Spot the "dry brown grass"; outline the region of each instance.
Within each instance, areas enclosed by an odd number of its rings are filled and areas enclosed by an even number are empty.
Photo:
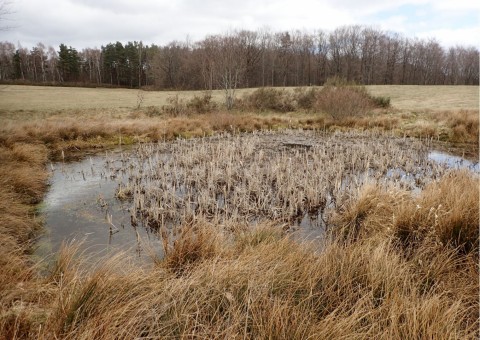
[[[337,218],[337,227],[343,234],[357,238],[363,235],[382,235],[387,234],[394,235],[404,247],[415,247],[419,244],[431,242],[446,247],[450,247],[455,251],[477,255],[479,238],[479,178],[466,171],[455,171],[447,174],[439,181],[428,185],[417,198],[408,193],[391,187],[388,191],[377,186],[367,186],[359,193],[359,197],[343,208]]]
[[[43,145],[31,145],[20,143],[13,143],[9,145],[0,145],[0,317],[1,336],[10,339],[15,334],[22,334],[26,326],[20,320],[26,315],[33,316],[39,320],[45,319],[40,302],[45,291],[49,287],[37,285],[36,280],[37,275],[36,268],[32,266],[31,260],[27,254],[30,249],[30,244],[41,226],[32,204],[40,202],[46,187],[47,175],[45,169],[48,151]]]
[[[419,245],[413,255],[407,256],[389,237],[377,238],[362,237],[355,242],[346,243],[332,238],[319,253],[313,245],[300,244],[282,235],[279,230],[268,226],[260,226],[256,229],[237,233],[226,239],[219,227],[204,224],[189,232],[188,246],[182,246],[166,257],[165,261],[151,269],[127,267],[116,259],[101,263],[89,272],[82,271],[81,260],[74,261],[63,267],[63,280],[49,279],[56,291],[55,297],[44,307],[49,311],[42,327],[34,328],[37,324],[28,318],[34,317],[27,313],[18,318],[17,335],[31,338],[102,339],[129,338],[277,338],[294,339],[317,338],[357,338],[408,339],[419,338],[448,339],[452,338],[473,339],[478,336],[478,304],[476,291],[478,287],[478,274],[474,257],[456,253],[446,246],[424,243]],[[176,261],[190,256],[195,248],[195,261]]]
[[[283,235],[280,229],[270,226],[260,226],[251,231],[242,227],[229,236],[219,226],[203,223],[187,229],[172,247],[166,251],[166,258],[151,269],[126,265],[124,260],[112,259],[94,266],[75,254],[75,248],[68,247],[61,251],[48,276],[44,278],[38,277],[21,248],[12,253],[18,242],[11,239],[4,249],[10,252],[3,257],[0,295],[1,301],[0,327],[2,336],[9,338],[28,338],[105,339],[146,337],[169,338],[195,337],[206,338],[376,338],[393,339],[426,338],[445,339],[454,338],[473,339],[478,336],[478,257],[473,247],[458,247],[468,243],[458,240],[457,235],[469,235],[465,240],[472,242],[479,237],[473,226],[478,224],[478,177],[466,173],[453,173],[426,189],[417,199],[403,192],[369,188],[343,212],[339,219],[346,226],[354,226],[359,231],[354,239],[332,238],[326,241],[321,251],[314,245],[300,244]],[[412,222],[410,235],[418,235],[425,230],[426,237],[404,238],[410,247],[398,247],[402,234],[394,231],[405,225],[404,220]],[[9,152],[22,156],[13,146]],[[28,206],[20,205],[19,214]]]
[[[113,259],[93,266],[75,255],[75,248],[68,247],[58,255],[58,260],[46,277],[40,277],[29,256],[30,243],[40,227],[34,204],[40,201],[46,189],[46,163],[52,151],[58,158],[64,150],[66,156],[86,148],[206,135],[219,131],[248,131],[289,127],[302,127],[322,130],[363,129],[398,130],[399,134],[439,137],[478,146],[478,87],[368,87],[376,95],[390,96],[394,107],[401,110],[334,124],[328,117],[303,114],[262,115],[224,112],[186,117],[150,116],[146,110],[134,110],[138,91],[122,90],[70,89],[11,86],[0,94],[0,338],[69,338],[73,339],[154,337],[167,338],[372,338],[397,339],[420,338],[445,339],[457,338],[478,339],[478,177],[466,174],[453,174],[430,186],[417,197],[399,191],[370,188],[339,212],[338,224],[352,231],[328,240],[322,249],[300,245],[268,226],[248,231],[243,227],[229,237],[218,226],[202,225],[189,228],[168,252],[166,259],[150,269],[125,265],[125,260]],[[165,105],[166,93],[146,93],[144,107]]]
[[[449,112],[441,112],[431,115],[434,121],[438,122],[443,126],[447,127],[446,132],[449,134],[447,138],[451,141],[463,143],[478,143],[479,139],[479,114],[478,110],[459,110],[461,111]]]

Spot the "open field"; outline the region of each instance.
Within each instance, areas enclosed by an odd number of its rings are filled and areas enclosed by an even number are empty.
[[[360,116],[335,119],[322,112],[296,111],[287,113],[242,111],[228,112],[219,107],[204,114],[171,115],[148,107],[168,105],[167,98],[178,93],[140,92],[145,96],[138,110],[139,91],[133,90],[7,86],[0,89],[0,338],[66,339],[163,338],[283,338],[476,339],[479,335],[478,301],[479,175],[468,171],[446,171],[425,160],[426,144],[439,143],[478,158],[478,87],[369,86],[374,95],[391,97],[393,107]],[[129,264],[128,255],[92,260],[78,253],[79,245],[66,245],[42,276],[45,266],[31,262],[32,242],[43,226],[36,208],[46,192],[49,160],[81,156],[85,150],[161,141],[156,147],[145,145],[138,148],[140,163],[122,163],[130,180],[118,188],[118,197],[132,202],[132,216],[156,229],[164,240],[164,258],[145,266]],[[310,212],[316,214],[325,210],[326,231],[320,244],[295,242],[284,229],[285,223]],[[165,233],[164,215],[181,222],[175,238]],[[206,137],[212,138],[174,141],[179,137]],[[222,92],[214,92],[213,100],[221,102]],[[259,223],[254,229],[248,224],[251,216]],[[179,96],[194,96],[202,93],[182,92]],[[241,134],[260,130],[269,130],[260,134]]]
[[[117,144],[122,135],[128,137],[123,139],[122,144],[178,137],[189,137],[209,135],[224,130],[253,131],[261,129],[301,128],[310,129],[376,129],[393,131],[400,136],[409,136],[432,139],[445,143],[447,149],[454,143],[461,153],[478,158],[478,123],[479,94],[477,86],[369,86],[368,89],[373,95],[392,98],[391,108],[374,110],[369,114],[338,119],[322,112],[318,108],[308,109],[293,108],[294,111],[280,112],[271,109],[261,110],[245,105],[249,100],[240,101],[241,108],[229,112],[222,107],[223,91],[213,91],[211,100],[213,104],[202,104],[203,92],[154,92],[120,89],[104,89],[16,86],[2,86],[0,93],[0,138],[4,140],[20,140],[24,142],[41,141],[54,150],[69,149],[81,149],[109,144]],[[290,88],[276,90],[281,107],[295,99],[291,96],[295,91]],[[237,90],[237,98],[241,99],[254,93],[254,89]],[[192,98],[200,98],[200,113],[198,100],[192,104]],[[339,101],[349,102],[347,98]]]
[[[161,106],[167,104],[167,98],[177,95],[182,98],[188,99],[196,95],[201,95],[202,91],[185,91],[181,92],[169,91],[142,91],[126,89],[52,87],[9,85],[2,85],[0,89],[0,112],[34,111],[41,112],[64,110],[107,109],[132,109],[138,105],[139,93],[144,96],[142,106]],[[478,86],[424,86],[394,85],[384,86],[377,85],[366,87],[373,95],[391,97],[393,106],[401,110],[412,110],[417,111],[428,110],[457,110],[461,109],[474,110],[479,108],[479,91]],[[223,91],[212,91],[213,99],[219,103],[223,102]],[[237,91],[238,98],[247,93],[251,93],[254,89],[242,89]]]

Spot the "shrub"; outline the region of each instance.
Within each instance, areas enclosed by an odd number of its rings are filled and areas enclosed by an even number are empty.
[[[243,102],[244,106],[248,109],[252,109],[257,110],[263,112],[268,111],[285,112],[294,111],[295,109],[293,96],[285,90],[283,88],[282,90],[273,88],[259,88],[249,95],[245,96]]]
[[[177,95],[171,96],[167,98],[167,101],[168,105],[166,105],[162,106],[162,111],[166,114],[174,116],[184,115],[187,114],[187,108],[183,100],[179,98],[178,93]]]
[[[298,108],[306,110],[309,110],[313,108],[315,103],[318,91],[315,87],[308,88],[308,89],[302,87],[300,88],[295,88],[294,93],[294,97]]]
[[[157,116],[162,114],[162,109],[156,106],[149,106],[145,108],[145,112],[147,116],[152,117]]]
[[[365,87],[340,77],[335,76],[327,79],[322,90],[316,97],[315,108],[330,115],[336,120],[341,120],[350,117],[359,116],[367,114],[371,109],[376,107],[385,108],[390,106],[390,97],[375,97],[369,94]]]
[[[212,95],[207,92],[202,95],[203,96],[199,96],[195,95],[190,101],[188,101],[186,105],[190,112],[191,111],[192,111],[196,113],[202,114],[214,111],[216,108],[216,103],[212,101]]]
[[[377,97],[373,96],[371,97],[373,101],[373,102],[376,107],[385,108],[391,107],[390,106],[390,97],[385,97],[379,96]]]
[[[319,94],[316,101],[315,106],[316,109],[332,116],[336,120],[340,120],[347,117],[365,115],[373,106],[372,101],[367,92],[359,88],[349,86],[339,87],[329,87],[324,88]]]

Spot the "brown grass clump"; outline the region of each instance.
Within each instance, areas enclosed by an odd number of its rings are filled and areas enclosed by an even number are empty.
[[[454,249],[459,252],[475,254],[478,250],[479,234],[478,228],[479,224],[479,180],[477,176],[465,171],[453,171],[443,177],[440,181],[429,184],[418,197],[412,197],[409,193],[393,189],[388,191],[376,186],[366,187],[360,193],[358,198],[342,209],[340,214],[336,218],[337,224],[345,234],[354,235],[372,235],[380,233],[387,233],[399,240],[404,247],[415,247],[426,242],[432,242]]]
[[[0,147],[0,161],[3,165],[0,169],[0,185],[6,190],[22,196],[24,202],[31,203],[38,203],[42,196],[46,186],[47,173],[43,169],[47,160],[47,149],[42,145],[34,145],[15,143],[9,147]],[[32,167],[38,171],[32,171]]]
[[[278,233],[278,229],[264,226],[225,238],[217,227],[203,225],[204,231],[214,239],[223,241],[212,248],[202,246],[206,240],[193,233],[188,248],[203,249],[198,254],[202,260],[190,262],[181,276],[169,266],[156,266],[152,269],[129,267],[114,259],[98,265],[91,272],[83,272],[81,263],[65,266],[64,281],[54,281],[58,291],[48,305],[49,315],[36,332],[22,333],[28,337],[77,339],[82,338],[114,339],[119,338],[182,338],[187,337],[210,338],[284,338],[293,339],[316,338],[366,338],[393,339],[428,338],[440,339],[459,338],[472,339],[477,336],[478,322],[475,316],[478,305],[475,290],[478,285],[474,261],[469,257],[460,258],[447,248],[420,246],[414,258],[406,258],[387,237],[373,242],[369,237],[347,244],[331,239],[319,253],[313,246],[298,243]]]
[[[13,143],[9,145],[0,145],[0,273],[0,337],[9,339],[29,337],[31,329],[36,328],[47,316],[39,304],[49,287],[36,285],[36,269],[32,265],[31,260],[27,254],[30,249],[30,243],[41,225],[35,215],[35,208],[31,205],[39,202],[46,187],[47,175],[45,169],[45,164],[47,157],[47,149],[42,145],[31,145],[20,143]]]
[[[404,201],[411,195],[405,191],[401,191],[396,188],[384,189],[375,184],[367,184],[361,188],[357,197],[346,205],[340,208],[340,214],[334,217],[333,221],[336,226],[335,233],[346,239],[357,239],[360,237],[370,237],[373,235],[385,236],[388,232],[392,230],[392,219],[395,213],[399,203]]]
[[[478,252],[479,232],[479,179],[466,171],[461,172],[453,172],[443,178],[440,182],[429,185],[415,202],[415,206],[409,205],[403,205],[397,216],[394,226],[396,234],[403,243],[409,246],[420,240],[431,237],[435,241],[463,252]]]
[[[468,143],[474,143],[478,144],[479,140],[479,112],[474,110],[462,110],[458,111],[437,113],[438,114],[432,114],[434,120],[441,122],[451,129],[449,133],[448,139],[453,142]]]
[[[198,224],[193,226],[184,226],[180,232],[180,234],[171,244],[166,240],[167,236],[164,235],[164,258],[161,265],[176,274],[181,275],[186,272],[192,267],[205,260],[215,257],[219,252],[220,244],[223,240],[220,233],[216,232],[213,228],[202,224]]]

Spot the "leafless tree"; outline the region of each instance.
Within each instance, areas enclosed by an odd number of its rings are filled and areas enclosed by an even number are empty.
[[[244,58],[245,52],[244,47],[241,43],[239,37],[233,34],[227,34],[219,40],[219,53],[216,62],[219,86],[223,89],[225,96],[225,102],[227,109],[231,109],[234,104],[236,91],[239,86],[242,77],[246,69],[246,59]]]
[[[377,84],[479,84],[479,53],[476,47],[458,46],[447,49],[433,39],[409,38],[393,32],[386,32],[378,28],[365,26],[343,26],[331,32],[319,30],[312,32],[302,31],[274,32],[267,29],[256,31],[235,31],[224,34],[214,35],[193,43],[176,41],[160,46],[154,45],[150,46],[135,42],[109,44],[101,49],[86,48],[80,53],[79,70],[72,81],[116,84],[120,86],[139,87],[152,84],[159,89],[224,89],[225,101],[227,108],[233,107],[236,89],[240,87],[321,85],[331,76],[343,77],[366,85]],[[21,80],[34,82],[57,81],[61,79],[59,56],[55,50],[40,43],[30,50],[5,42],[0,45],[0,81]],[[8,2],[0,0],[2,10]],[[0,15],[0,27],[3,21]]]
[[[248,45],[245,38],[241,33],[235,32],[222,35],[211,36],[206,38],[201,45],[204,49],[203,72],[207,85],[206,89],[218,88],[223,90],[225,95],[225,104],[227,109],[231,109],[234,104],[236,91],[239,86],[247,68],[247,55]]]
[[[13,59],[15,52],[15,46],[13,43],[5,42],[0,42],[0,80],[8,80],[15,73],[14,68]]]

